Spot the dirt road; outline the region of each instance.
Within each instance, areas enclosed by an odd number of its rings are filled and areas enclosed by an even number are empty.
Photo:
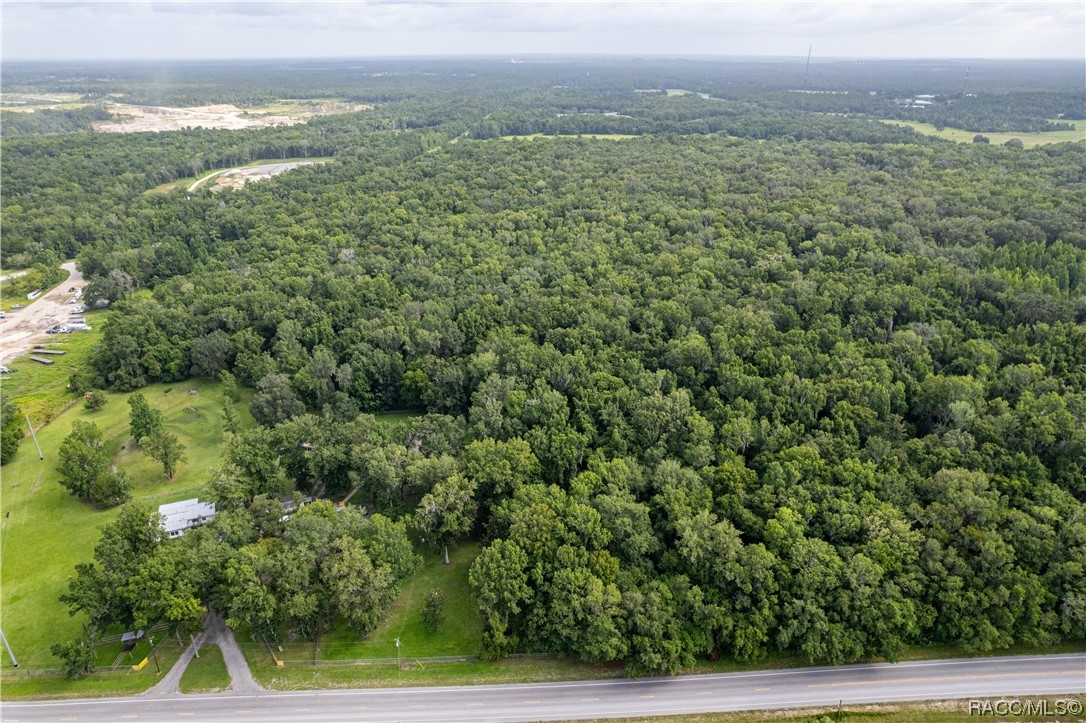
[[[34,344],[48,338],[45,331],[54,325],[66,322],[70,317],[72,306],[66,303],[72,294],[67,291],[71,286],[84,287],[83,274],[77,270],[74,262],[67,262],[60,267],[69,272],[68,278],[55,287],[21,309],[9,311],[5,319],[0,320],[0,364],[6,364],[14,357],[28,352]]]

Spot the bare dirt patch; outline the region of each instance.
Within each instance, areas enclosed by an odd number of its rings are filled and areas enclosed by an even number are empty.
[[[208,175],[194,183],[188,190],[192,191],[207,182],[211,182],[211,191],[217,191],[227,188],[237,189],[247,183],[266,179],[301,166],[323,163],[326,161],[292,161],[286,162],[233,168]]]
[[[66,262],[60,267],[70,272],[68,278],[30,303],[23,309],[8,314],[5,319],[0,320],[0,362],[7,363],[13,358],[30,351],[35,343],[45,340],[49,328],[67,322],[71,317],[70,311],[74,307],[66,302],[72,293],[65,290],[73,286],[82,287],[84,280],[81,272],[76,269],[74,262]]]
[[[313,116],[361,111],[373,107],[368,105],[333,102],[299,101],[285,101],[266,109],[240,109],[232,105],[224,104],[183,108],[164,106],[143,106],[124,104],[115,104],[104,106],[114,116],[114,120],[95,123],[92,127],[97,131],[119,133],[179,130],[190,127],[198,127],[216,129],[240,129],[291,125],[302,122]]]

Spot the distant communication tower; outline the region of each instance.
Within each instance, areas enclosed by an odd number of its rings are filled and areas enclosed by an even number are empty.
[[[801,95],[801,111],[805,109],[806,97],[808,93],[809,65],[810,66],[811,55],[813,50],[813,44],[809,48],[806,64],[804,80]]]
[[[964,96],[968,87],[970,68],[971,67],[967,66],[965,73],[964,83],[963,84],[962,95]]]

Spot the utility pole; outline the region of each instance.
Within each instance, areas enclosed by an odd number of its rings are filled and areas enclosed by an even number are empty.
[[[27,423],[29,428],[34,442],[39,455],[39,459],[42,460],[44,459],[40,446],[36,438],[36,434],[34,429],[29,419],[29,415],[25,415]]]
[[[160,668],[157,659],[157,653],[154,644],[154,639],[152,635],[150,638],[150,642],[152,650],[152,656],[154,660],[156,667],[156,672],[161,673]]]
[[[0,638],[2,638],[4,646],[5,646],[12,661],[13,667],[17,668],[19,664],[15,657],[7,640],[1,629],[0,630]]]
[[[401,648],[400,638],[398,636],[395,641],[397,652],[397,664],[398,668],[402,668],[401,659],[401,652],[400,648]]]

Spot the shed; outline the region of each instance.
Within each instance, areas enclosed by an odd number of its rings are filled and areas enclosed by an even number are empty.
[[[128,631],[122,634],[121,639],[124,651],[128,651],[135,647],[144,635],[144,630],[141,629],[136,631]]]

